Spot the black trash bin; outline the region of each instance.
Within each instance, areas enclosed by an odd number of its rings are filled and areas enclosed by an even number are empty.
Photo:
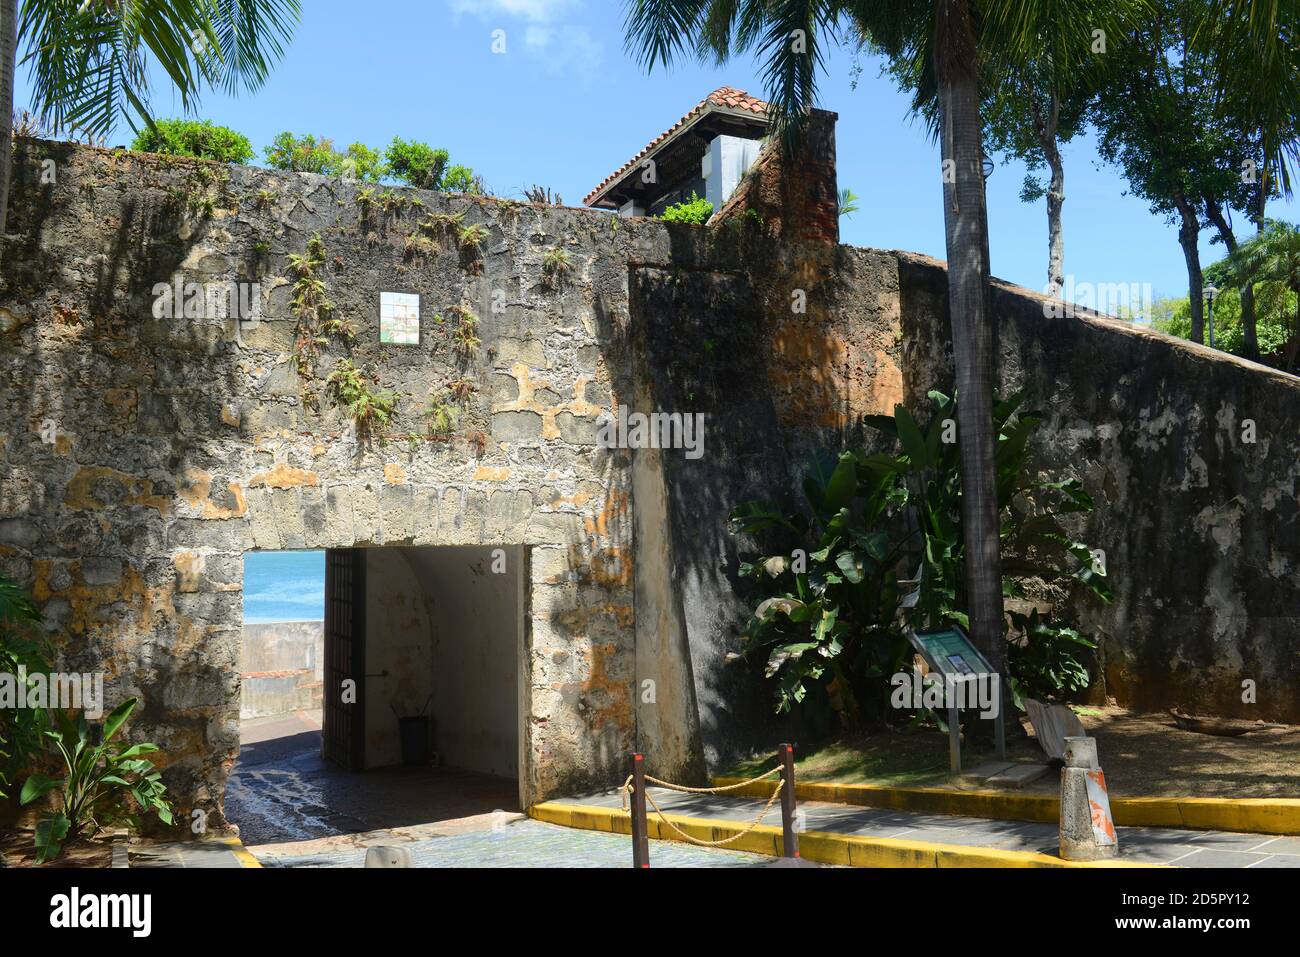
[[[399,717],[400,744],[402,763],[408,766],[425,766],[429,764],[430,756],[431,722],[433,718],[429,715]]]

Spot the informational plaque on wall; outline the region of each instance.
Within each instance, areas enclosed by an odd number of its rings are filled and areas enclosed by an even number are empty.
[[[380,295],[380,342],[385,344],[416,345],[420,344],[420,309],[419,294],[383,291]]]

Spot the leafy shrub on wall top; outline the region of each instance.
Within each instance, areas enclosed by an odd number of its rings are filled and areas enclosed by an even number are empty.
[[[430,189],[441,189],[449,160],[449,152],[445,149],[435,149],[424,143],[416,141],[407,142],[396,136],[385,153],[385,174],[415,187]]]
[[[694,191],[690,200],[669,206],[663,212],[659,219],[670,222],[681,222],[696,225],[702,225],[706,224],[714,212],[713,205],[706,199],[700,197]]]
[[[206,120],[169,119],[157,121],[154,127],[147,126],[139,131],[129,149],[134,151],[186,156],[237,164],[245,163],[255,155],[247,137],[227,127],[216,125]]]
[[[855,723],[861,705],[884,709],[889,679],[911,655],[906,629],[936,627],[954,621],[966,626],[958,448],[955,439],[956,402],[933,391],[930,423],[924,430],[902,405],[893,416],[869,416],[866,423],[897,439],[902,449],[894,454],[846,451],[835,457],[823,452],[809,465],[799,509],[791,513],[765,503],[747,502],[732,511],[733,532],[778,534],[788,550],[744,562],[739,572],[757,585],[761,595],[742,633],[746,655],[764,657],[766,676],[776,681],[776,710],[787,711],[800,702],[839,712],[842,722]],[[1110,590],[1089,549],[1066,532],[1061,517],[1091,511],[1094,503],[1078,481],[1038,482],[1024,476],[1027,442],[1040,417],[1020,410],[1022,394],[995,404],[994,417],[999,436],[996,461],[1005,597],[1027,598],[1030,586],[1061,588],[1077,582],[1107,602]],[[1086,670],[1077,656],[1092,644],[1071,629],[1035,618],[1019,622],[1009,653],[1013,693],[1050,697],[1086,687]],[[820,688],[825,694],[809,700],[809,687]]]
[[[266,147],[264,152],[268,165],[274,169],[297,172],[328,173],[336,171],[338,156],[334,149],[332,140],[323,137],[318,140],[314,135],[309,134],[299,137],[286,130],[277,135],[270,146]]]

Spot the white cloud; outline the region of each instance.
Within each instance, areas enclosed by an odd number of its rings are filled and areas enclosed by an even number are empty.
[[[522,48],[528,57],[536,61],[548,75],[576,75],[589,80],[604,63],[604,45],[594,37],[589,27],[576,21],[584,0],[446,0],[449,9],[456,15],[470,14],[478,17],[494,27],[504,28],[506,32],[507,52],[515,50],[516,37],[522,36]],[[524,22],[512,26],[511,20]]]
[[[448,5],[455,14],[471,13],[482,17],[494,16],[505,16],[522,18],[534,23],[552,22],[557,16],[580,5],[580,0],[448,0]]]
[[[525,32],[524,42],[527,49],[538,57],[548,73],[557,74],[575,73],[587,77],[594,75],[603,64],[604,48],[600,41],[596,40],[586,26],[564,24],[555,26],[529,26]]]

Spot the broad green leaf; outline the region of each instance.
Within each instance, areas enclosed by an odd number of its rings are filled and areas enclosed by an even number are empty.
[[[102,742],[107,743],[123,725],[137,704],[137,698],[131,697],[124,701],[108,715],[104,723]]]
[[[25,805],[47,794],[59,786],[60,781],[40,774],[33,774],[25,781],[20,794],[20,804]]]

